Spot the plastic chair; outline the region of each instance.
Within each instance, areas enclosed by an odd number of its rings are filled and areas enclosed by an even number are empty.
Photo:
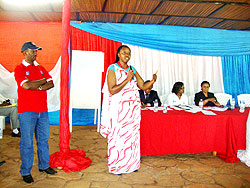
[[[245,102],[245,106],[248,107],[250,107],[250,94],[241,94],[237,96],[238,103],[239,105],[239,101],[244,101]]]
[[[194,95],[190,95],[188,98],[190,106],[191,105],[195,105],[194,101],[195,95],[194,93]]]
[[[224,93],[216,93],[214,94],[217,99],[217,100],[221,105],[226,106],[229,100],[231,101],[232,99],[232,95]]]
[[[5,116],[0,116],[0,139],[2,139],[3,135],[3,131],[5,128]]]
[[[163,95],[158,97],[160,98],[160,99],[162,103],[162,107],[164,104],[164,103],[167,99],[168,95]]]

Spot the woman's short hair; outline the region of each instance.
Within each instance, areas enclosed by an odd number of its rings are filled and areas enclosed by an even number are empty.
[[[210,83],[207,81],[203,81],[201,84],[201,88],[203,85],[204,84],[208,84],[210,88]]]
[[[119,60],[119,56],[118,55],[121,49],[125,47],[129,49],[131,49],[126,45],[122,45],[118,47],[116,54],[116,58],[115,62],[116,64]]]
[[[181,89],[184,84],[181,82],[177,82],[173,85],[172,92],[173,93],[177,94],[180,89]]]

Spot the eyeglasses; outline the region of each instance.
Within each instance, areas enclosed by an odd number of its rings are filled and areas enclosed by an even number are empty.
[[[131,52],[127,52],[123,51],[124,52],[120,52],[121,54],[125,55],[128,54],[126,55],[131,55]]]

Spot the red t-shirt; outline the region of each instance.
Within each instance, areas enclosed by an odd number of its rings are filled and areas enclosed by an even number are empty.
[[[34,62],[34,65],[31,65],[24,60],[23,60],[22,64],[18,65],[15,69],[15,79],[17,83],[18,87],[18,98],[17,102],[18,104],[18,113],[29,112],[36,112],[38,113],[47,111],[47,93],[46,91],[34,90],[27,90],[22,87],[23,84],[28,81],[27,78],[32,81],[33,80],[39,80],[43,78],[44,78],[48,81],[52,80],[52,78],[42,65],[41,67],[37,62]]]

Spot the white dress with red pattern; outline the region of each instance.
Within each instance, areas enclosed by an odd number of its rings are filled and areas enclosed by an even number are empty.
[[[128,82],[126,86],[118,93],[113,95],[109,93],[107,83],[107,75],[102,92],[104,93],[103,100],[101,123],[100,132],[103,137],[107,137],[108,145],[108,164],[109,172],[115,174],[130,173],[140,168],[140,127],[141,113],[140,115],[141,106],[137,83],[135,78]],[[127,77],[127,71],[116,65],[115,66],[116,84],[119,84],[124,81]]]

